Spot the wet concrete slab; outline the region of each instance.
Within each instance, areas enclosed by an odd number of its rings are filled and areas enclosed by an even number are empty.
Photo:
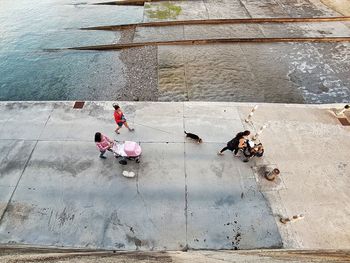
[[[350,14],[350,6],[347,0],[339,0],[335,1],[327,0],[321,0],[321,1],[326,8],[331,9],[332,9],[342,15],[347,16]],[[316,0],[312,0],[314,1]]]
[[[184,26],[185,39],[205,39],[218,38],[216,39],[225,38],[260,38],[264,37],[258,25],[256,24],[235,24],[231,25],[198,25]]]
[[[158,48],[158,79],[159,101],[200,101],[231,101],[293,103],[321,103],[344,102],[349,101],[349,67],[348,62],[345,58],[349,55],[349,45],[345,43],[293,43],[249,44],[230,44],[186,47],[170,46]],[[182,36],[184,39],[203,38],[246,37],[315,37],[346,36],[350,34],[348,22],[328,22],[326,23],[300,23],[232,25],[184,26],[182,33],[176,28],[177,35],[169,34],[168,40]],[[314,17],[339,15],[334,11],[315,0],[309,1],[286,1],[282,0],[264,1],[242,1],[234,4],[226,2],[218,3],[209,0],[204,2],[196,2],[196,6],[204,4],[210,15],[211,9],[216,10],[220,4],[222,9],[227,6],[236,10],[231,16],[236,17],[236,11],[243,10],[252,17]],[[147,39],[157,38],[158,36],[150,34]],[[189,16],[181,18],[194,19]],[[183,10],[190,7],[185,5]],[[192,12],[196,13],[193,7]]]
[[[346,59],[350,50],[348,43],[285,43],[263,44],[247,44],[230,44],[182,47],[175,46],[160,47],[158,52],[159,70],[158,78],[159,84],[159,99],[163,101],[169,101],[182,99],[196,101],[200,100],[211,101],[253,101],[258,102],[269,101],[273,102],[300,103],[345,102],[349,100],[349,76],[350,68]],[[268,32],[272,32],[275,27],[271,27]],[[279,29],[273,34],[279,34]]]
[[[184,1],[177,2],[173,1],[167,1],[167,3],[147,3],[145,6],[144,21],[154,21],[194,19],[236,18],[247,18],[251,17],[255,18],[260,17],[311,17],[334,16],[339,16],[340,14],[329,7],[333,5],[337,7],[337,4],[330,4],[328,6],[317,0],[247,0],[234,1],[224,0],[221,1],[211,0],[193,1],[188,2]],[[346,6],[345,2],[343,6]]]
[[[205,0],[204,3],[207,9],[208,15],[209,15],[209,19],[215,19],[234,18],[249,18],[250,16],[241,1],[237,1],[223,0],[219,1]]]
[[[137,178],[129,179],[122,177],[123,167],[116,165],[116,161],[110,154],[109,159],[101,161],[96,156],[96,149],[83,142],[39,142],[19,186],[18,191],[13,198],[2,226],[1,241],[7,240],[18,243],[29,243],[41,245],[70,246],[101,248],[114,248],[130,250],[140,249],[149,250],[161,250],[165,249],[180,250],[181,246],[185,246],[184,215],[184,175],[183,168],[177,159],[183,159],[183,144],[169,144],[165,145],[147,144],[142,144],[143,150],[153,154],[146,154],[142,161],[144,166],[132,165],[126,169],[136,172]],[[82,153],[89,158],[82,158]],[[163,158],[167,155],[173,158]]]
[[[262,135],[260,139],[267,145],[274,146],[269,148],[269,155],[265,161],[276,165],[283,172],[282,185],[274,189],[271,183],[271,189],[267,189],[268,185],[260,180],[258,184],[263,186],[262,190],[269,201],[273,203],[273,213],[277,215],[292,214],[302,214],[306,217],[300,223],[281,225],[280,230],[285,247],[301,247],[305,248],[320,247],[333,247],[344,248],[349,240],[349,236],[346,230],[349,226],[349,221],[340,223],[338,218],[345,218],[349,208],[347,204],[349,196],[344,191],[344,186],[349,185],[348,178],[343,177],[348,171],[348,155],[339,153],[339,146],[331,143],[336,133],[344,149],[348,149],[348,143],[349,129],[338,124],[336,119],[329,108],[324,107],[324,110],[313,108],[298,108],[291,107],[274,107],[268,108],[253,118],[257,128],[264,123],[270,124],[269,132]],[[343,235],[337,236],[335,229],[345,231]],[[342,207],[338,210],[338,205]]]
[[[38,139],[48,119],[53,108],[53,105],[47,105],[44,103],[31,104],[31,103],[24,105],[20,103],[5,103],[0,105],[0,139],[14,139],[18,140],[23,139]]]
[[[241,0],[241,1],[244,6],[244,7],[248,12],[251,17],[289,17],[289,15],[280,5],[278,1],[279,0],[261,0],[263,1],[257,0]]]
[[[144,22],[173,20],[200,19],[208,19],[208,12],[205,4],[201,1],[167,1],[162,3],[163,2],[146,3],[144,6]]]
[[[2,176],[0,184],[3,189],[1,196],[3,214],[0,226],[0,243],[9,243],[130,250],[179,250],[187,248],[214,248],[235,249],[226,237],[230,228],[224,226],[224,221],[231,220],[235,213],[231,212],[221,218],[217,215],[208,222],[205,218],[221,209],[221,214],[226,214],[227,207],[219,205],[213,210],[209,200],[213,198],[214,203],[241,195],[247,179],[254,183],[251,169],[229,155],[221,159],[215,153],[238,131],[243,129],[240,117],[236,108],[226,104],[217,104],[210,113],[205,113],[203,104],[163,103],[121,103],[127,117],[136,130],[133,134],[122,128],[121,135],[113,135],[114,126],[112,117],[111,102],[86,102],[82,110],[72,109],[73,102],[66,103],[46,103],[51,110],[49,121],[43,120],[44,129],[39,139],[34,132],[30,141],[22,141],[18,147],[11,144],[5,139],[1,140],[3,150],[9,148],[13,151],[1,159]],[[141,165],[130,161],[128,166],[121,166],[111,154],[107,153],[108,159],[100,160],[92,139],[96,128],[117,140],[129,139],[140,142],[143,149]],[[241,218],[241,233],[248,233],[242,239],[243,248],[280,246],[281,242],[276,225],[269,225],[270,230],[258,227],[259,235],[269,231],[274,234],[275,242],[268,241],[263,244],[253,238],[254,234],[246,224],[252,224],[255,217],[244,220],[246,208],[242,202],[239,206],[243,214],[237,212]],[[192,132],[196,132],[203,136],[206,143],[199,145],[184,137],[183,132],[185,128]],[[21,164],[23,159],[28,164],[19,170],[21,177],[13,177],[14,173],[6,168],[15,160]],[[203,196],[206,185],[204,178],[208,181],[215,180],[215,184],[210,187],[214,194],[208,192],[205,199],[199,201],[197,196]],[[210,230],[204,237],[209,241],[200,243],[193,241],[191,237],[200,237],[206,230],[209,222]],[[136,178],[126,178],[121,175],[124,170],[132,171],[136,174]],[[260,197],[256,200],[262,210],[269,211],[268,203],[262,203]],[[25,153],[23,144],[30,150],[36,145],[33,153],[30,157]],[[188,206],[193,210],[194,216],[189,224]],[[205,176],[206,165],[212,171]],[[204,164],[199,166],[194,163],[197,159]],[[218,219],[217,228],[210,224]],[[14,184],[19,184],[12,195]],[[214,123],[216,132],[212,133]],[[200,157],[206,151],[205,158]],[[256,186],[249,184],[249,188]],[[198,179],[201,183],[195,184]],[[221,165],[226,167],[223,171]]]
[[[20,107],[17,103],[6,102],[1,104],[14,114],[13,107],[39,109],[39,104],[51,109],[49,121],[43,120],[43,131],[38,139],[36,132],[27,141],[0,139],[0,198],[1,202],[0,243],[130,250],[232,249],[244,249],[286,247],[291,248],[349,248],[349,243],[347,214],[349,210],[348,169],[349,128],[341,125],[330,109],[341,105],[315,106],[303,105],[261,104],[253,117],[253,125],[243,122],[254,104],[219,102],[163,103],[119,102],[131,124],[137,128],[133,134],[123,128],[120,135],[113,134],[112,102],[86,102],[82,110],[72,109],[73,102],[25,103]],[[266,122],[268,127],[259,138],[266,148],[264,158],[245,163],[228,151],[223,157],[216,154],[237,132],[248,129],[254,133]],[[128,166],[122,166],[108,151],[106,160],[98,159],[99,153],[93,142],[93,134],[97,129],[117,140],[134,140],[140,143],[143,151],[140,165],[130,160]],[[281,179],[271,183],[264,179],[258,169],[267,165],[275,165],[281,170]],[[282,225],[279,221],[280,216],[290,216],[303,213],[306,218],[292,224]],[[183,130],[196,133],[203,138],[203,144],[198,144],[184,137]],[[135,178],[126,178],[122,174],[125,170],[135,172]],[[9,123],[13,130],[19,124]]]
[[[182,26],[173,26],[171,27],[137,27],[135,33],[133,40],[133,42],[141,42],[156,41],[183,40],[184,38],[184,27]]]
[[[25,168],[26,163],[29,158],[31,153],[35,146],[36,141],[10,140],[0,140],[0,153],[1,151],[0,160],[1,163],[0,168],[0,174],[1,180],[0,185],[5,186],[10,186],[14,187],[19,179],[22,172]]]
[[[236,101],[245,100],[250,101],[254,96],[254,101],[263,101],[262,93],[253,88],[256,86],[254,76],[251,71],[250,66],[246,61],[241,59],[243,55],[242,51],[239,45],[217,45],[213,46],[189,47],[183,47],[184,56],[186,63],[186,80],[189,99],[195,101],[203,100],[203,94],[206,94],[210,97],[215,96],[217,100],[232,100]],[[244,90],[244,93],[239,92]]]
[[[296,0],[277,0],[284,10],[288,13],[290,17],[311,17],[334,16],[338,16],[339,14],[333,10],[329,8],[323,4],[318,0],[302,0],[304,1]]]
[[[155,27],[140,27],[136,28],[136,32],[133,41],[138,42],[175,41],[181,40],[204,39],[238,38],[249,38],[253,39],[258,38],[309,38],[344,37],[348,37],[350,34],[349,22],[321,22],[301,23],[262,23],[258,24],[251,23],[245,24],[246,23],[207,25],[191,25],[177,26]]]
[[[267,207],[263,197],[256,188],[255,178],[249,166],[244,165],[240,159],[229,154],[226,156],[213,158],[212,155],[220,148],[221,144],[204,144],[200,146],[200,150],[204,154],[198,155],[197,145],[186,144],[186,175],[188,198],[188,239],[189,247],[196,249],[250,249],[253,247],[262,247],[268,244],[272,247],[282,245],[282,240],[275,239],[278,234],[278,230],[270,217],[271,212]],[[203,225],[211,226],[205,229]],[[250,213],[253,209],[255,213]]]
[[[0,143],[0,201],[0,215],[4,215],[3,214],[12,195],[15,190],[16,186],[20,179],[32,152],[35,146],[36,142],[34,141],[12,140],[1,140]]]

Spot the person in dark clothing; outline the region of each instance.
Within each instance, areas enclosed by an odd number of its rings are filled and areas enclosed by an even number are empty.
[[[247,140],[247,146],[243,149],[243,153],[245,157],[246,158],[242,161],[244,162],[248,162],[250,158],[255,157],[262,157],[264,153],[264,148],[262,144],[263,143],[256,144],[252,141]]]
[[[232,140],[228,142],[226,147],[224,147],[220,152],[219,150],[218,155],[223,155],[223,152],[227,150],[234,151],[235,156],[237,156],[239,150],[244,148],[246,144],[246,139],[247,141],[249,134],[250,136],[250,131],[246,130],[247,131],[237,133],[237,134]]]

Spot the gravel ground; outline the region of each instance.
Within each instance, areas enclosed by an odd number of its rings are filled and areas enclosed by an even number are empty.
[[[125,86],[119,90],[119,94],[117,94],[117,100],[134,101],[157,101],[159,96],[158,91],[157,57],[157,47],[149,46],[148,47],[134,48],[123,50],[121,51],[120,58],[124,65],[124,76],[126,80]]]
[[[36,254],[20,256],[16,255],[11,255],[0,258],[1,262],[6,263],[26,263],[31,262],[54,263],[61,263],[65,262],[76,263],[93,263],[97,262],[110,263],[124,263],[145,262],[150,263],[163,262],[161,263],[173,262],[172,258],[166,253],[141,253],[118,253],[114,254],[108,253],[104,253],[100,254],[92,253],[92,255],[86,254],[76,254],[72,253],[62,254],[55,253],[43,254]]]
[[[158,93],[158,72],[157,58],[158,48],[149,46],[147,47],[134,48],[122,50],[120,53],[120,58],[124,65],[123,74],[126,80],[126,83],[123,88],[119,89],[116,100],[141,101],[157,101],[159,96]],[[117,43],[132,43],[134,39],[135,30],[131,29],[121,31],[121,37]]]

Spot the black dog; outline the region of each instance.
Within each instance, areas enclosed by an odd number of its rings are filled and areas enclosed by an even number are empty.
[[[183,132],[186,134],[186,138],[190,138],[197,141],[197,143],[201,143],[202,141],[202,139],[197,135],[192,133],[188,133],[185,131]]]

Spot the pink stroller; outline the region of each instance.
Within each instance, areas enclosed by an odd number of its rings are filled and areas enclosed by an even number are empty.
[[[138,163],[140,162],[140,158],[142,150],[140,145],[137,143],[132,141],[128,141],[122,142],[115,141],[115,142],[112,148],[113,153],[116,158],[122,158],[119,162],[120,164],[125,165],[127,164],[127,160],[135,160],[137,164]]]

